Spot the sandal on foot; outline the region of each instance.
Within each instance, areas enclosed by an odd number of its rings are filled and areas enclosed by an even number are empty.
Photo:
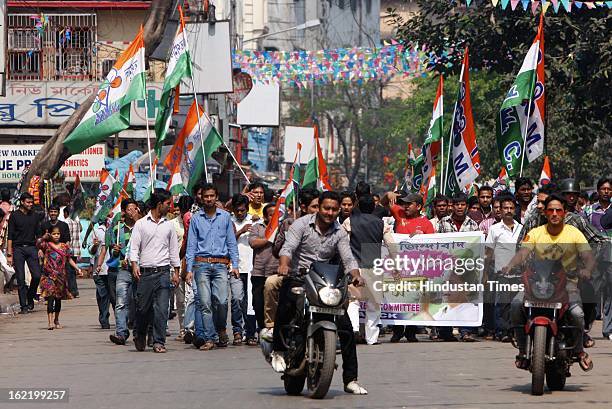
[[[167,351],[164,345],[156,344],[153,347],[153,352],[158,353],[166,353]]]
[[[211,341],[206,341],[200,348],[200,350],[207,351],[211,350],[215,348],[215,343]]]
[[[233,344],[234,346],[238,346],[242,345],[242,334],[238,333],[234,333],[233,340]]]
[[[55,329],[63,329],[63,327],[59,322],[55,322],[54,325],[55,325]]]
[[[584,334],[584,339],[583,344],[584,348],[590,348],[595,346],[595,340],[592,339],[588,334]]]
[[[257,340],[254,338],[248,338],[246,342],[247,346],[257,346],[258,344]]]
[[[517,354],[515,360],[516,358],[515,363],[516,368],[525,370],[529,369],[529,361],[527,357],[523,354]]]
[[[48,330],[54,330],[54,326],[50,326],[49,325]]]
[[[579,361],[578,361],[580,366],[583,371],[587,372],[593,369],[593,363],[588,353],[584,352],[583,352],[577,357],[579,357]]]

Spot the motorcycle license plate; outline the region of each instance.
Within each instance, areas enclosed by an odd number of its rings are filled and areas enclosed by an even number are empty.
[[[330,308],[326,307],[310,306],[309,309],[310,312],[327,314],[336,315],[344,315],[344,310],[340,308]]]
[[[537,301],[525,301],[524,304],[525,307],[540,308],[562,309],[562,303],[541,302]]]

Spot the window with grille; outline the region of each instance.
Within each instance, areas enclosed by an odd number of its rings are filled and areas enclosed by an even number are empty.
[[[106,59],[102,61],[101,72],[101,77],[106,78],[108,74],[111,70],[116,61],[115,59]]]
[[[8,14],[8,62],[7,67],[8,79],[17,80],[93,80],[99,77],[95,60],[96,56],[95,51],[97,31],[97,20],[95,14],[45,14],[45,23],[41,24],[40,19],[36,15],[28,14]]]

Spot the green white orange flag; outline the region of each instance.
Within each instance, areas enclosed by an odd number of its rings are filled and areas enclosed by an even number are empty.
[[[440,74],[438,87],[433,107],[432,117],[426,138],[422,149],[422,153],[424,157],[424,162],[422,170],[424,181],[428,181],[431,173],[435,172],[434,169],[439,159],[441,151],[441,139],[443,136],[443,78]]]
[[[453,171],[454,178],[459,189],[463,190],[477,178],[480,173],[480,159],[478,147],[476,141],[474,122],[472,112],[469,75],[469,55],[467,47],[464,54],[460,78],[459,89],[453,117],[453,121],[451,138],[452,144],[452,163],[449,164]]]
[[[331,191],[332,189],[329,183],[329,177],[325,160],[323,156],[319,140],[318,126],[315,126],[314,131],[314,135],[315,149],[314,156],[307,164],[302,185],[302,187],[313,187],[320,191]]]
[[[130,163],[128,171],[124,177],[122,195],[126,198],[132,197],[134,192],[134,186],[136,182],[134,170],[132,164]]]
[[[494,190],[494,195],[496,195],[500,192],[509,189],[510,181],[510,179],[507,174],[506,168],[502,165],[500,172],[500,173],[495,181],[492,186],[493,192]]]
[[[422,185],[427,187],[421,189],[424,200],[423,202],[425,206],[430,204],[434,198],[437,193],[436,172],[435,168],[433,168],[429,176],[428,183]]]
[[[300,180],[299,164],[298,161],[301,153],[302,145],[298,141],[297,146],[297,150],[294,159],[293,163],[290,169],[290,174],[295,184]],[[287,195],[286,202],[288,204],[293,203],[294,200],[297,200],[298,190],[297,186],[292,192]],[[298,203],[295,203],[296,208],[297,207]]]
[[[128,128],[130,124],[130,114],[131,102],[143,98],[145,87],[145,78],[146,74],[144,52],[143,29],[142,27],[132,43],[121,55],[99,88],[98,92],[92,105],[86,113],[79,124],[62,143],[71,154],[76,154],[112,135]]]
[[[96,202],[96,208],[92,217],[92,222],[96,223],[101,220],[105,220],[111,208],[113,201],[112,190],[115,180],[106,168],[101,170],[99,190]]]
[[[278,200],[275,206],[273,215],[265,231],[265,237],[269,242],[273,242],[276,236],[281,221],[285,214],[287,210],[286,208],[287,198],[294,193],[295,185],[292,174],[289,179],[284,187]]]
[[[182,9],[179,5],[180,23],[171,48],[160,102],[160,109],[157,116],[155,124],[156,139],[155,152],[159,155],[168,132],[170,125],[174,108],[174,103],[178,98],[178,88],[183,78],[192,77],[191,62],[184,29],[185,25],[183,17]]]
[[[541,14],[538,32],[525,58],[513,85],[507,93],[499,112],[496,123],[497,144],[500,158],[510,177],[520,174],[524,155],[530,163],[543,153],[544,133],[545,95],[544,51],[543,14]]]
[[[548,156],[545,156],[540,178],[539,182],[540,186],[542,186],[551,182],[552,178],[552,173],[550,164]]]
[[[113,225],[119,222],[121,218],[121,204],[123,199],[123,195],[119,195],[115,203],[111,209],[108,216],[111,220],[110,225]]]
[[[194,100],[189,110],[184,125],[175,142],[164,162],[164,166],[169,169],[172,175],[171,181],[174,184],[168,188],[174,187],[176,192],[180,183],[189,193],[204,174],[204,158],[209,159],[213,153],[223,144],[222,138],[214,126],[205,112],[202,106],[196,105]],[[199,131],[198,118],[198,111],[200,123],[204,137],[204,148],[206,155],[202,152],[202,137]],[[180,170],[180,182],[178,178],[177,170]]]

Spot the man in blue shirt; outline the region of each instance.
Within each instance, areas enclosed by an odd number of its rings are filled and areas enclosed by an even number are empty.
[[[197,187],[196,191],[200,191],[202,209],[193,215],[190,222],[186,251],[186,282],[190,282],[194,278],[197,289],[198,309],[203,321],[203,329],[196,328],[196,339],[193,344],[204,350],[210,350],[219,347],[227,347],[229,340],[226,330],[228,306],[228,270],[239,279],[239,260],[237,244],[232,220],[229,213],[216,207],[218,196],[217,187],[207,182]]]

